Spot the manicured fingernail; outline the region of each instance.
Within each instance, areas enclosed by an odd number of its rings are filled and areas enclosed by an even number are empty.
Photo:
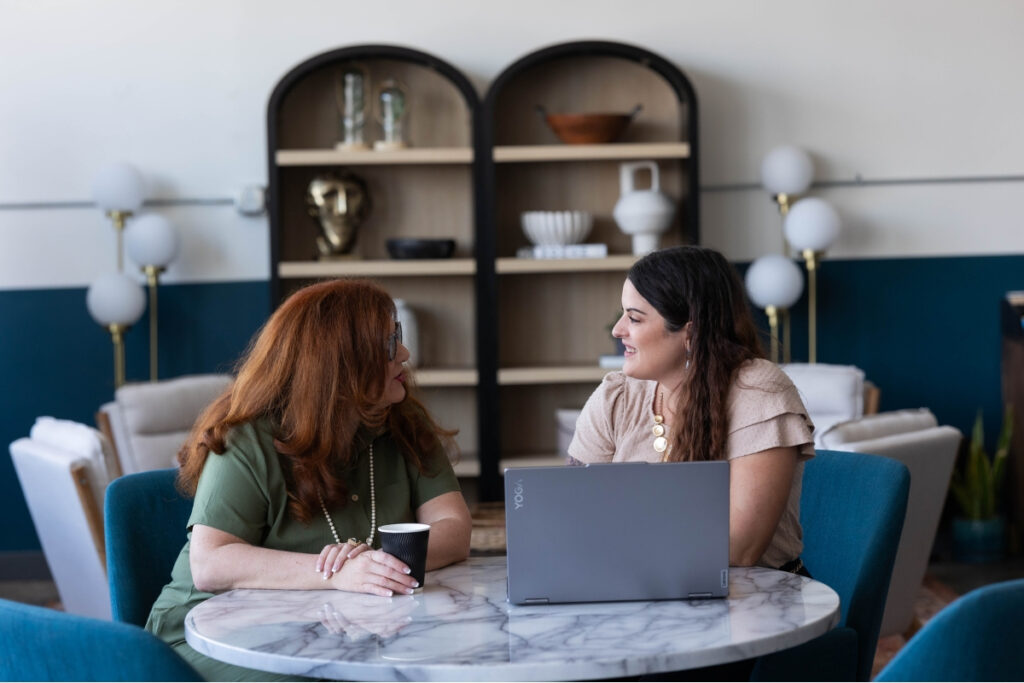
[[[405,574],[411,574],[411,569],[407,568],[406,568],[403,570]]]
[[[418,581],[413,581],[415,582],[411,585],[415,588],[415,587],[419,587],[419,585]]]
[[[384,593],[387,597],[391,597],[393,594],[394,593],[390,590],[388,590]]]
[[[405,592],[410,595],[414,593],[414,590],[411,588],[405,590]]]

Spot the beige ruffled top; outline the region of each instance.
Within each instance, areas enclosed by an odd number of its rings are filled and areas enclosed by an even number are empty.
[[[797,447],[800,461],[795,472],[788,501],[772,540],[757,565],[778,568],[799,556],[802,550],[802,533],[799,521],[799,504],[804,461],[814,456],[813,425],[793,383],[775,364],[762,358],[745,363],[740,369],[727,395],[729,430],[725,455],[728,460],[779,447]],[[651,432],[656,381],[632,379],[621,372],[611,372],[588,400],[577,422],[575,434],[568,451],[571,457],[585,463],[593,462],[660,461],[662,454],[654,450]]]

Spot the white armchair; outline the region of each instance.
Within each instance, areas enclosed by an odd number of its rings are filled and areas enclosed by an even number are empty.
[[[97,424],[113,443],[123,474],[177,466],[176,456],[198,416],[231,382],[231,376],[224,374],[186,376],[152,383],[136,383],[124,385],[115,391],[115,400],[102,405],[97,416]]]
[[[882,413],[835,425],[820,435],[820,446],[827,449],[859,452],[889,457],[903,462],[910,470],[911,480],[906,516],[894,566],[880,634],[884,636],[914,631],[914,602],[919,592],[927,566],[962,436],[961,431],[949,426],[939,426],[935,417],[928,409],[916,410],[901,410]]]
[[[39,539],[65,611],[94,618],[111,619],[111,610],[106,574],[102,515],[104,492],[116,464],[111,448],[104,437],[97,430],[79,423],[40,416],[32,428],[29,437],[19,439],[10,444],[10,453]]]

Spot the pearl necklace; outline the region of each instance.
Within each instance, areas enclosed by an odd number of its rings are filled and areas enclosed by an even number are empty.
[[[664,422],[664,419],[658,410],[658,404],[660,396],[660,392],[656,389],[654,412],[654,424],[652,431],[654,436],[653,447],[655,451],[662,454],[662,462],[667,462],[670,448],[667,436],[667,426]]]
[[[369,448],[370,475],[371,513],[370,532],[364,543],[372,548],[372,541],[374,537],[376,525],[375,489],[374,478],[374,465],[373,442],[371,441]],[[328,511],[322,496],[318,492],[318,498],[325,517],[328,523],[335,542],[340,545],[341,541],[333,521]]]

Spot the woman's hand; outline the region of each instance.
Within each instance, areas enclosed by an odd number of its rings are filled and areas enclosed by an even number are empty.
[[[415,597],[404,595],[391,598],[384,598],[368,595],[345,595],[324,604],[318,611],[318,618],[331,634],[346,634],[352,642],[359,641],[372,634],[389,638],[411,623],[413,619],[410,615],[414,612],[419,604]]]
[[[337,589],[389,597],[395,594],[411,594],[419,584],[410,574],[410,570],[408,566],[393,556],[380,550],[366,550],[345,561],[338,572],[330,580],[332,586]]]
[[[350,539],[343,544],[330,544],[324,547],[316,559],[315,571],[322,574],[323,580],[328,580],[342,568],[346,561],[357,556],[363,552],[369,550],[369,546],[354,539]]]

